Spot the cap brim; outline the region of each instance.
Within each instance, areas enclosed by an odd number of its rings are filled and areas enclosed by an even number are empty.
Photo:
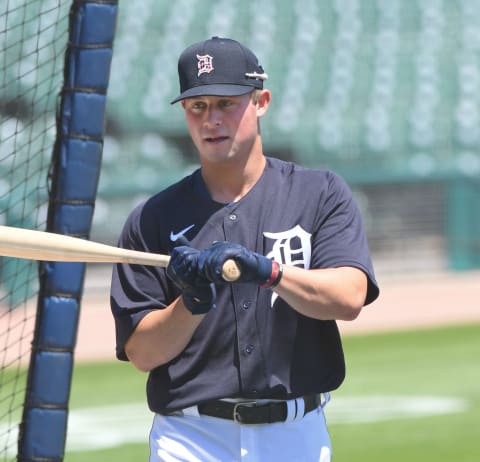
[[[240,96],[249,93],[255,89],[255,86],[238,85],[230,84],[211,84],[207,85],[194,87],[182,93],[170,103],[173,104],[179,101],[189,98],[201,96]]]

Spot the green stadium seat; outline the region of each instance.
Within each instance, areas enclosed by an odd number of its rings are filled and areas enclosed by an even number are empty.
[[[379,166],[384,174],[389,171],[417,175],[421,172],[458,169],[458,152],[478,156],[480,145],[480,72],[478,61],[478,29],[480,14],[472,1],[422,1],[380,0],[368,3],[333,0],[318,2],[311,0],[252,0],[247,2],[184,0],[173,2],[157,2],[153,0],[132,0],[122,5],[119,14],[107,107],[109,118],[125,138],[140,140],[142,134],[155,133],[163,137],[180,139],[188,136],[181,107],[170,107],[169,102],[178,92],[176,69],[178,55],[186,45],[213,35],[230,36],[244,42],[256,51],[269,76],[268,87],[273,91],[272,110],[262,121],[266,152],[274,154],[289,152],[294,159],[312,165],[328,165],[357,171]],[[23,46],[32,48],[32,55],[24,59],[22,77],[4,89],[6,96],[35,77],[41,88],[25,91],[21,104],[27,106],[36,93],[55,99],[57,84],[41,77],[50,74],[52,66],[62,66],[51,58],[53,51],[27,42]],[[2,69],[6,75],[17,72],[10,63],[20,49],[11,30]],[[13,10],[10,14],[25,15],[25,28],[35,23],[28,20],[38,15],[39,4],[33,3],[24,10]],[[30,71],[29,59],[39,61],[35,76]],[[106,165],[105,177],[112,176],[115,169]],[[62,18],[67,21],[68,11],[61,9]],[[130,152],[141,152],[131,144]]]
[[[176,146],[155,133],[145,133],[125,139],[119,139],[109,136],[105,139],[102,170],[99,182],[99,196],[106,200],[116,196],[124,196],[129,197],[136,194],[153,194],[172,182],[183,177],[188,169],[188,164]]]
[[[109,98],[109,116],[126,133],[155,132],[164,137],[181,139],[187,135],[181,107],[169,107],[169,102],[178,92],[176,62],[178,55],[186,45],[212,35],[224,35],[239,39],[255,49],[269,76],[268,87],[273,91],[272,110],[262,121],[265,151],[274,155],[288,152],[296,160],[311,165],[326,165],[352,172],[370,172],[373,166],[381,171],[381,176],[402,174],[416,176],[458,170],[457,150],[477,158],[480,145],[480,73],[477,54],[480,14],[471,2],[378,0],[370,3],[357,2],[298,0],[253,0],[248,2],[206,1],[180,1],[172,3],[132,0],[120,10]]]

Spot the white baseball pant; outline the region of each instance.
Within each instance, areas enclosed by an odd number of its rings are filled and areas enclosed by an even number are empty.
[[[296,462],[331,462],[331,444],[323,411],[324,404],[300,418],[290,414],[295,411],[295,400],[290,400],[289,405],[289,415],[286,422],[258,425],[242,425],[232,421],[209,416],[199,415],[196,407],[185,409],[182,416],[171,416],[155,415],[150,435],[150,462]],[[296,402],[304,404],[300,399]]]

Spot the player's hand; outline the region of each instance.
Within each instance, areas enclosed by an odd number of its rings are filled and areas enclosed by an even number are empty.
[[[241,245],[227,242],[215,242],[209,247],[200,252],[198,259],[198,267],[202,274],[209,280],[216,283],[224,283],[222,276],[222,269],[225,262],[230,259],[233,259],[239,267],[240,273],[240,277],[234,282],[253,282],[265,287],[269,287],[279,282],[281,275],[281,266],[276,262],[264,256],[249,250]]]
[[[182,245],[173,249],[169,263],[166,272],[168,276],[182,292],[182,298],[187,309],[195,315],[207,313],[210,309],[215,308],[216,298],[216,292],[214,284],[202,275],[198,269],[198,259],[200,252],[188,245]]]

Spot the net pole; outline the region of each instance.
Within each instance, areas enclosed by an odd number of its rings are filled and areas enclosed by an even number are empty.
[[[70,9],[69,40],[65,56],[64,80],[57,118],[57,132],[50,172],[50,192],[47,225],[47,231],[88,239],[91,228],[102,156],[106,99],[118,6],[118,1],[84,1],[74,0]],[[40,289],[24,407],[18,443],[18,461],[62,461],[64,456],[67,430],[68,406],[74,359],[74,354],[85,271],[85,263],[44,262],[40,267]]]

